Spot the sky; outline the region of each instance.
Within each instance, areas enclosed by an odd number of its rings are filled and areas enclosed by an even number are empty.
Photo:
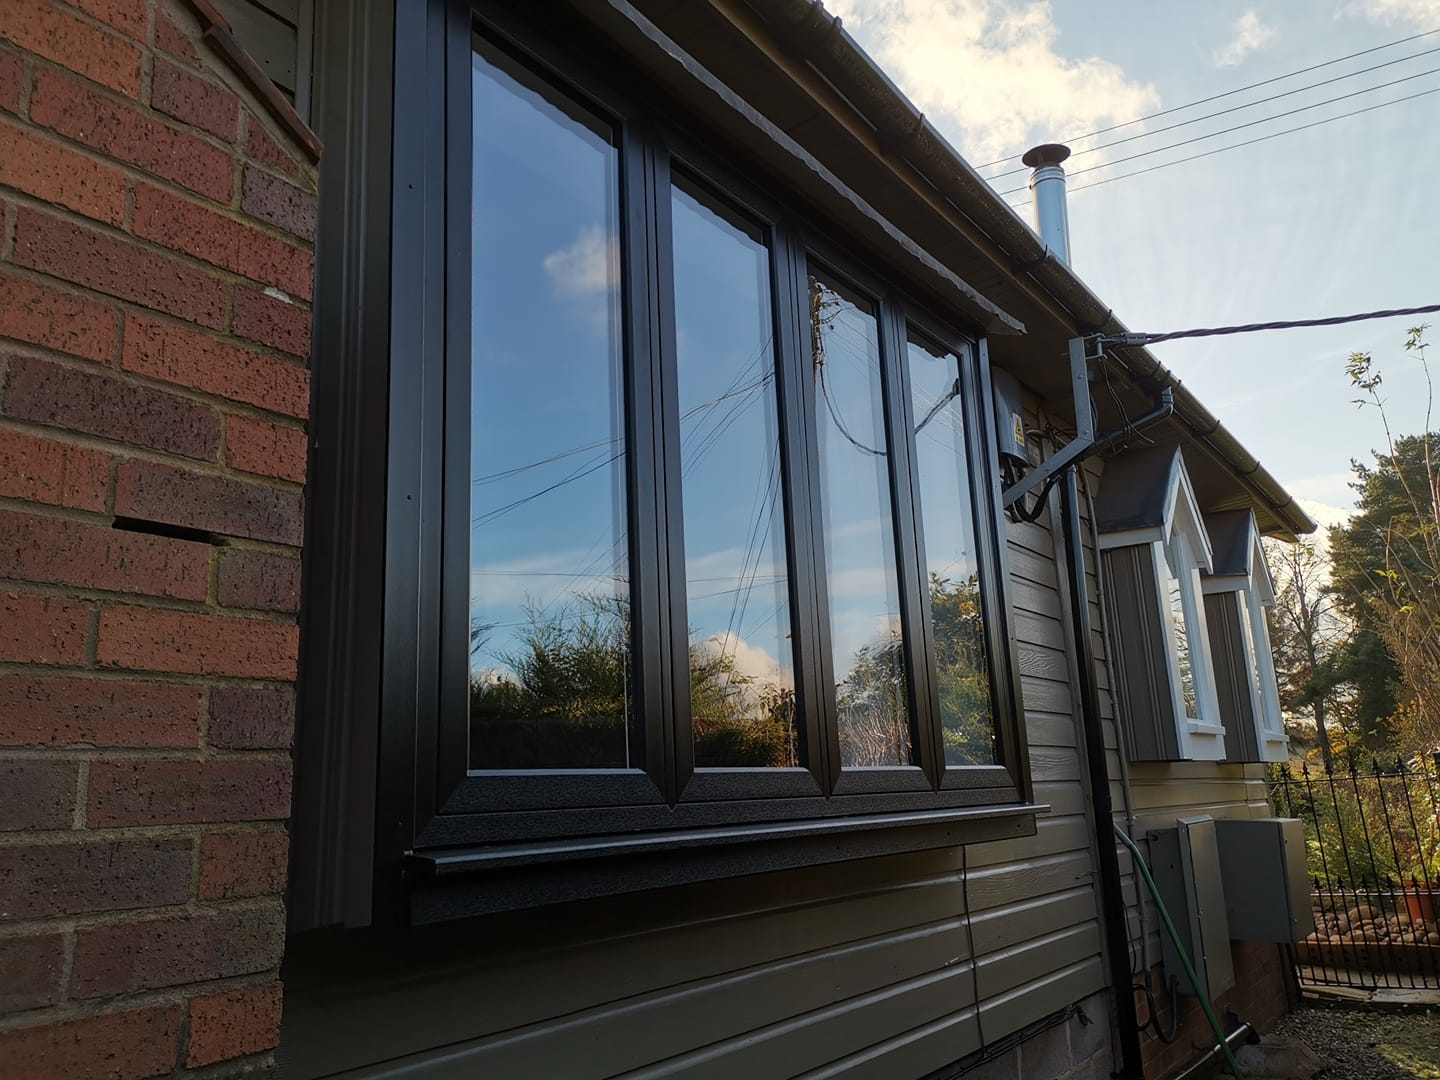
[[[971,164],[981,167],[1048,140],[1071,143],[1069,212],[1073,268],[1132,330],[1151,332],[1326,316],[1440,303],[1440,93],[1196,160],[1083,190],[1086,184],[1440,86],[1440,50],[1440,33],[1091,139],[1074,137],[1440,27],[1440,0],[1307,0],[1173,4],[1134,0],[825,0],[830,9]],[[1399,434],[1421,430],[1425,420],[1425,379],[1401,346],[1413,318],[1156,345],[1151,349],[1323,525],[1342,521],[1353,504],[1349,462],[1385,445],[1376,411],[1357,409],[1343,366],[1351,351],[1371,352],[1383,372],[1392,428]],[[1115,160],[1401,78],[1396,85],[1125,163]],[[1409,55],[1415,59],[1165,133],[1154,130]],[[1032,219],[1023,172],[994,181],[1027,222]],[[1021,167],[1012,161],[979,170],[987,177]],[[1081,154],[1100,142],[1144,136],[1105,150]]]

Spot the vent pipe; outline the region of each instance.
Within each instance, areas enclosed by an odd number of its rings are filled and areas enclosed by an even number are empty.
[[[1029,183],[1036,221],[1036,229],[1042,241],[1067,266],[1071,265],[1069,243],[1065,172],[1062,166],[1071,153],[1069,147],[1062,144],[1042,144],[1027,151],[1022,158],[1023,164],[1033,170]]]

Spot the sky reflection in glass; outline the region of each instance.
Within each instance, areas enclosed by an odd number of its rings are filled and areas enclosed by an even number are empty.
[[[473,247],[471,489],[471,768],[496,769],[626,767],[629,763],[630,668],[628,560],[619,267],[618,155],[610,127],[487,51],[475,57],[473,85]]]
[[[810,338],[821,475],[823,528],[841,759],[845,767],[913,765],[904,645],[901,628],[877,322],[867,303],[812,274],[810,282]]]
[[[697,766],[794,766],[801,763],[796,728],[792,645],[768,254],[759,229],[714,202],[676,186],[671,199],[689,643],[690,696]]]
[[[906,345],[916,442],[919,495],[934,648],[935,677],[938,693],[945,763],[949,766],[992,764],[996,761],[992,700],[987,666],[984,621],[979,589],[975,523],[967,455],[959,358],[953,353],[912,333]]]

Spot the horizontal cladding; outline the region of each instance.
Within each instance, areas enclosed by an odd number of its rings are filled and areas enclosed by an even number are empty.
[[[297,24],[309,17],[308,3],[303,11],[298,0],[215,0],[216,6],[230,23],[236,40],[254,58],[266,75],[291,97],[295,96],[298,83],[299,55],[299,35]]]

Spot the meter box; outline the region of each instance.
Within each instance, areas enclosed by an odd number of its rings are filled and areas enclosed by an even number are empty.
[[[1225,819],[1215,822],[1230,933],[1235,940],[1282,943],[1301,941],[1312,933],[1315,927],[1302,821],[1293,818]]]
[[[1215,822],[1209,815],[1178,818],[1175,827],[1149,832],[1151,868],[1160,895],[1199,978],[1200,987],[1211,1002],[1234,985],[1234,974]],[[1193,991],[1174,943],[1162,929],[1162,957],[1167,984],[1174,980],[1185,994]]]

